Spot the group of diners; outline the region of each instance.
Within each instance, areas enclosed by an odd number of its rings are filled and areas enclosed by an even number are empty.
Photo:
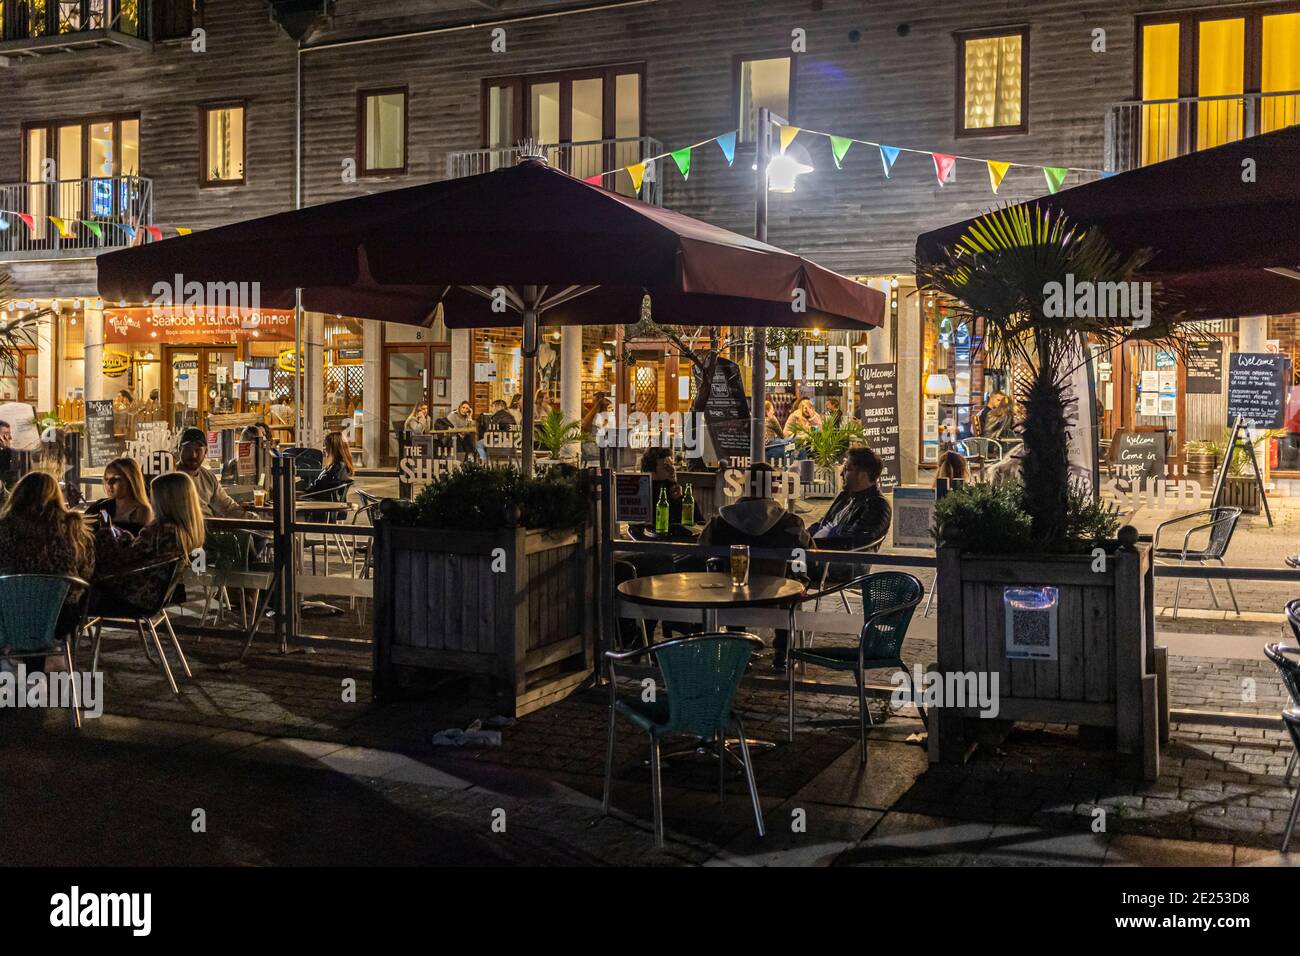
[[[823,517],[807,527],[801,517],[778,503],[774,494],[777,476],[770,464],[756,463],[746,467],[744,495],[734,503],[722,506],[695,537],[693,529],[682,527],[681,491],[671,450],[653,447],[642,457],[642,472],[652,476],[652,500],[657,503],[663,490],[669,506],[671,539],[695,541],[701,548],[739,545],[788,551],[799,548],[811,551],[806,572],[796,572],[791,561],[775,559],[753,559],[751,573],[795,578],[820,583],[824,572],[828,581],[848,580],[853,575],[852,565],[817,562],[814,549],[860,550],[879,543],[889,532],[893,509],[879,487],[884,462],[869,448],[850,448],[841,469],[842,488]],[[672,558],[668,555],[638,553],[620,555],[626,574],[634,572],[638,576],[690,570],[704,570],[707,564],[705,557]],[[781,672],[786,668],[789,633],[780,629],[775,634],[773,666]],[[665,638],[691,628],[664,622]],[[647,638],[652,639],[656,622],[646,620]],[[630,622],[623,622],[624,640],[628,640]]]

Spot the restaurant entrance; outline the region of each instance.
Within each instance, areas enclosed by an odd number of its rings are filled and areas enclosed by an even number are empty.
[[[387,424],[384,457],[388,463],[395,462],[398,454],[396,430],[403,427],[408,417],[423,403],[428,405],[431,421],[446,416],[452,409],[452,400],[449,391],[451,372],[450,344],[404,344],[385,344],[383,370],[383,421]]]
[[[168,346],[165,350],[164,368],[168,371],[163,378],[163,402],[174,411],[176,427],[202,426],[209,414],[233,413],[239,410],[234,388],[234,365],[237,355],[236,347],[232,345],[207,347]]]

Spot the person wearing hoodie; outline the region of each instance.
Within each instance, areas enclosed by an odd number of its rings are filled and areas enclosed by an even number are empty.
[[[789,550],[812,547],[812,540],[801,518],[781,506],[773,497],[774,468],[765,463],[755,463],[746,470],[746,495],[735,503],[725,506],[709,521],[697,542],[703,547],[727,547],[733,545]],[[751,559],[751,573],[787,577],[787,559]],[[785,671],[790,632],[779,628],[775,633],[773,666],[775,670]]]

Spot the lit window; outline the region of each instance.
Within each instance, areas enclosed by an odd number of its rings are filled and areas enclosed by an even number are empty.
[[[385,174],[406,172],[406,122],[407,92],[403,89],[368,92],[360,94],[360,150],[363,160],[361,173],[366,174]]]
[[[245,107],[240,104],[204,108],[203,113],[203,184],[210,185],[242,184],[245,180]]]
[[[759,109],[765,107],[786,120],[793,120],[793,97],[792,93],[793,63],[791,56],[778,58],[745,60],[740,62],[739,81],[739,123],[742,141],[755,141]]]
[[[958,38],[960,57],[959,69],[960,93],[959,133],[986,133],[1024,131],[1028,128],[1023,70],[1027,41],[1027,29],[1015,32],[991,36],[967,36]]]

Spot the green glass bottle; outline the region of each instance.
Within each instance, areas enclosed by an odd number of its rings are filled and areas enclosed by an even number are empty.
[[[667,496],[667,487],[662,487],[659,499],[656,505],[654,525],[655,532],[659,534],[666,534],[669,530],[669,506]]]
[[[681,523],[685,526],[689,527],[695,524],[695,505],[692,488],[691,484],[686,484],[682,502]]]

